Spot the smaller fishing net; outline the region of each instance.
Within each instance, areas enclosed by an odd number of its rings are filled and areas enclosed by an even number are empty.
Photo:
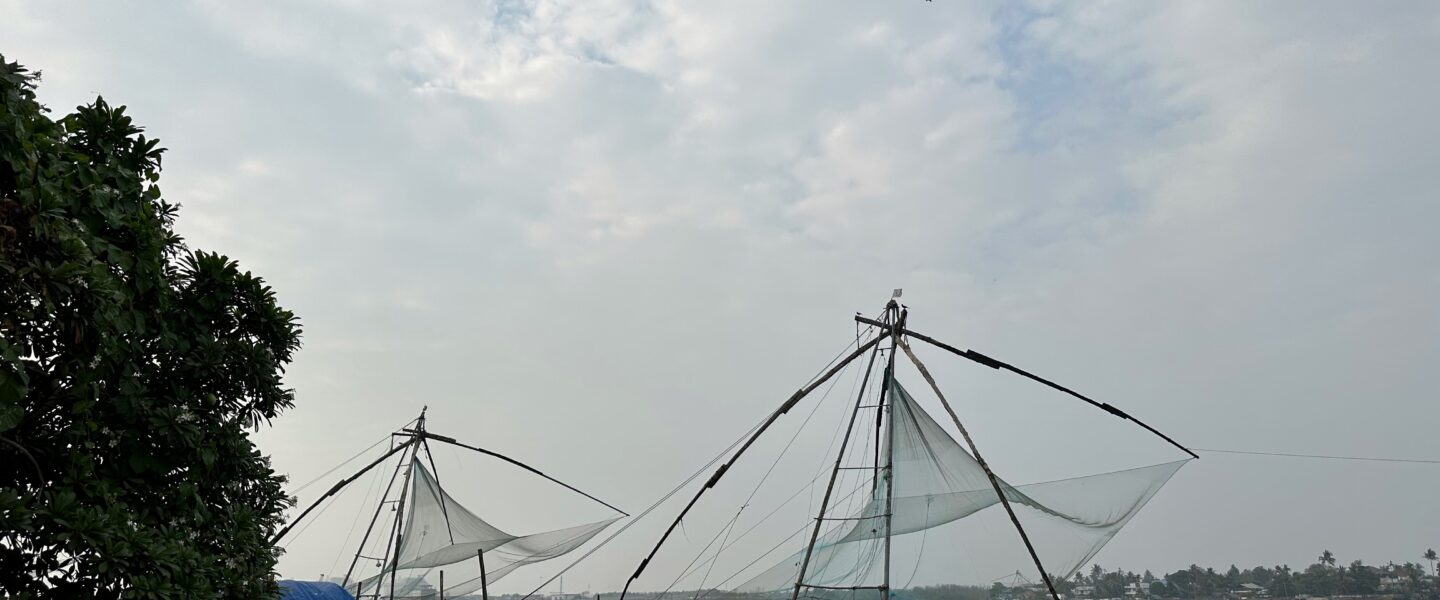
[[[432,474],[417,460],[411,467],[411,483],[394,576],[394,598],[426,599],[439,597],[440,570],[445,574],[444,597],[454,597],[480,589],[481,585],[479,552],[483,552],[487,581],[492,584],[519,567],[559,557],[580,547],[620,517],[568,528],[522,536],[507,533],[484,520],[456,501],[440,487]],[[377,593],[382,597],[391,597],[392,574],[388,568],[380,574],[360,582],[360,595],[368,597]]]

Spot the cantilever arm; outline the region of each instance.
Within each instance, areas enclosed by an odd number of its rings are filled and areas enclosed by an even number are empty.
[[[307,508],[289,524],[284,527],[270,539],[269,543],[273,545],[285,536],[288,532],[326,499],[339,492],[342,488],[355,480],[391,456],[415,443],[417,438],[412,438],[396,446],[386,453],[351,476],[341,480]]]
[[[524,469],[588,498],[628,517],[630,514],[618,508],[572,486],[550,476],[530,466],[498,453],[475,446],[468,445],[449,437],[436,435],[428,432],[411,430],[406,431],[427,439],[431,439],[494,457]]]
[[[1011,365],[972,350],[962,350],[928,336],[901,327],[900,333],[925,342],[982,365],[999,370],[1007,370],[1072,396],[1125,420],[1131,421],[1196,459],[1200,458],[1197,454],[1168,436],[1125,412],[1107,403],[1099,402],[1068,388]],[[888,329],[887,324],[857,315],[855,319],[859,322]]]

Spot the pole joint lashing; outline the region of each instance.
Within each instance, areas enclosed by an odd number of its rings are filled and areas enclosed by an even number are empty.
[[[1108,403],[1101,403],[1100,408],[1116,416],[1126,420],[1133,420],[1130,415]]]
[[[727,462],[722,464],[707,482],[704,487],[707,489],[712,488],[717,484],[720,479],[728,470],[731,464]]]
[[[638,578],[642,573],[648,565],[650,558],[646,558],[642,560],[642,561],[630,579],[632,581]]]
[[[780,407],[779,414],[785,414],[803,398],[807,394],[806,390],[802,388],[803,389],[798,390]]]
[[[994,369],[1000,369],[1009,366],[1009,365],[985,355],[972,349],[967,349],[965,352],[967,356],[976,362]]]
[[[427,431],[421,431],[410,429],[402,429],[402,431],[415,435],[440,441],[451,443],[456,443],[458,439],[451,437],[438,435]]]
[[[828,590],[863,590],[870,589],[883,591],[889,589],[887,585],[865,586],[828,586],[816,584],[811,584],[800,582],[796,583],[797,588],[827,589]]]
[[[889,517],[894,513],[887,513],[885,514],[880,514],[862,517],[817,517],[816,520],[823,521],[856,521]]]

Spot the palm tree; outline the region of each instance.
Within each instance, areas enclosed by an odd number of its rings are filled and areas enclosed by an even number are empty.
[[[1327,549],[1323,551],[1321,555],[1318,558],[1318,562],[1323,565],[1330,567],[1333,567],[1336,563],[1336,559],[1332,552]]]
[[[1430,562],[1432,567],[1432,575],[1436,570],[1436,562],[1440,557],[1435,550],[1432,548],[1426,551],[1422,556],[1422,557]]]

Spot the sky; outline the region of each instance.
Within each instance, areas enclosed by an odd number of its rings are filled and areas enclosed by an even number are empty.
[[[287,373],[297,406],[254,437],[293,484],[306,504],[345,471],[326,472],[428,408],[432,430],[514,456],[634,513],[648,506],[776,407],[855,337],[854,312],[873,314],[900,287],[915,330],[1012,362],[1114,404],[1195,448],[1440,459],[1440,260],[1440,151],[1439,7],[1433,3],[877,2],[462,1],[44,2],[0,0],[0,53],[44,73],[39,95],[58,115],[103,93],[167,146],[161,189],[182,207],[177,228],[193,248],[223,252],[266,279],[304,324],[304,347]],[[1190,566],[1308,565],[1325,548],[1348,560],[1412,562],[1440,542],[1440,466],[1201,454],[1095,560],[1104,566],[1161,572]],[[1033,384],[917,347],[1002,476],[1021,483],[1165,462],[1184,456],[1135,427]],[[502,526],[524,531],[564,527],[611,514],[559,489],[527,482],[492,460],[437,451],[447,488]],[[334,573],[363,498],[344,498],[291,542],[280,571],[298,579]],[[668,504],[571,572],[565,589],[617,590],[678,507]],[[682,548],[722,528],[749,489],[738,480],[687,522]],[[814,414],[826,434],[789,450],[817,464],[845,402],[827,399]],[[500,582],[500,591],[526,591],[553,571],[538,565]],[[636,585],[659,590],[690,557],[681,552]],[[741,466],[758,477],[776,444]],[[801,411],[786,416],[778,443],[798,429]]]

